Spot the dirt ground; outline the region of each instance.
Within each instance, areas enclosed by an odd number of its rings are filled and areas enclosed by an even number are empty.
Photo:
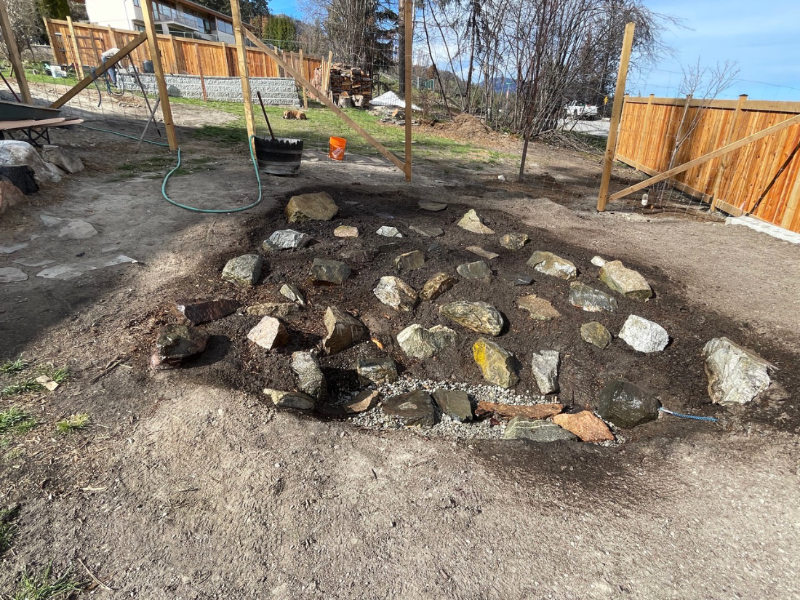
[[[265,201],[251,212],[203,216],[171,207],[160,198],[160,179],[173,158],[155,147],[133,157],[130,142],[79,128],[54,140],[83,157],[87,170],[39,193],[0,219],[0,245],[29,244],[14,253],[0,255],[0,267],[17,266],[29,273],[28,281],[0,285],[0,360],[17,357],[69,367],[72,377],[54,392],[0,399],[0,409],[17,404],[33,414],[41,424],[0,451],[0,506],[21,505],[17,537],[0,560],[0,593],[11,594],[23,568],[68,570],[89,584],[85,596],[120,598],[799,598],[800,537],[798,434],[800,248],[746,229],[677,214],[647,214],[620,203],[601,215],[592,210],[600,171],[598,157],[533,144],[527,184],[510,183],[515,165],[500,163],[480,172],[453,161],[419,163],[412,185],[379,158],[350,155],[342,165],[307,151],[299,178],[265,178]],[[543,342],[570,354],[562,372],[562,401],[589,405],[606,380],[621,375],[654,389],[666,407],[720,417],[719,425],[664,418],[625,433],[625,444],[608,448],[571,442],[541,445],[501,441],[428,439],[410,431],[373,432],[342,422],[274,410],[264,402],[261,387],[289,385],[286,353],[255,352],[241,339],[258,318],[233,316],[206,326],[213,340],[204,358],[181,370],[152,372],[145,364],[159,326],[171,320],[170,303],[180,296],[233,295],[243,302],[278,301],[277,284],[289,278],[308,292],[311,306],[289,325],[302,344],[313,344],[322,333],[321,314],[329,303],[357,311],[391,353],[415,376],[481,381],[466,349],[470,338],[459,331],[459,347],[437,361],[405,361],[392,337],[409,319],[399,317],[371,296],[371,286],[402,250],[424,248],[431,264],[406,279],[416,288],[440,266],[474,259],[463,247],[472,242],[500,252],[496,242],[478,239],[451,226],[471,206],[497,231],[525,231],[533,239],[524,250],[496,258],[496,270],[521,270],[532,249],[551,250],[576,262],[586,283],[596,280],[590,257],[619,258],[651,280],[657,297],[646,305],[625,300],[607,322],[615,334],[630,311],[655,320],[669,331],[674,341],[660,356],[635,356],[618,341],[601,354],[575,340],[578,323],[593,319],[566,303],[562,283],[537,274],[530,288],[459,284],[444,297],[492,300],[508,315],[511,327],[500,342],[523,356]],[[271,231],[284,227],[283,204],[294,192],[328,189],[342,209],[333,222],[302,226],[321,243],[299,252],[266,257],[271,271],[256,289],[236,292],[218,276],[227,258],[255,250]],[[254,197],[254,173],[241,152],[194,140],[187,128],[181,131],[189,175],[176,177],[169,190],[176,199],[203,206],[244,205]],[[758,352],[777,367],[765,398],[742,410],[720,409],[708,404],[699,350],[708,338],[725,335]],[[345,246],[330,236],[334,226],[356,220],[364,228],[359,243],[367,253],[343,288],[315,287],[302,277],[312,256],[339,257]],[[68,281],[35,277],[41,268],[14,262],[76,264],[122,253],[139,261],[90,271]],[[512,299],[527,292],[550,298],[565,317],[551,324],[532,327]],[[401,228],[420,221],[444,227],[445,236],[431,240],[408,236],[394,245],[369,234],[383,223]],[[41,216],[88,220],[99,234],[79,241],[61,237]],[[66,436],[55,433],[54,422],[83,411],[91,415],[92,426]],[[449,201],[445,213],[421,213],[415,206],[419,198]],[[225,116],[183,106],[193,126]],[[332,358],[328,368],[346,367],[362,348]],[[428,305],[413,318],[427,327],[439,319]],[[615,185],[635,175],[619,170]],[[86,568],[109,588],[93,583]]]

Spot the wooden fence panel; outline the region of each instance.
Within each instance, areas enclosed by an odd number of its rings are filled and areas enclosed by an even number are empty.
[[[671,182],[679,189],[705,202],[714,202],[717,207],[733,215],[753,211],[753,216],[800,233],[800,152],[797,152],[759,204],[760,198],[800,141],[800,125],[793,125],[776,134],[764,137],[724,157],[714,159],[677,175]],[[671,167],[682,164],[744,137],[781,122],[800,113],[800,103],[744,100],[737,115],[737,101],[712,101],[692,99],[687,110],[683,130],[687,138],[678,150]],[[616,159],[650,174],[656,174],[669,169],[686,100],[678,98],[626,97],[620,127]],[[718,193],[714,199],[715,185]]]
[[[238,77],[237,48],[224,43],[173,36],[158,35],[158,46],[162,56],[163,69],[168,73],[211,76]],[[77,57],[73,47],[73,41],[67,21],[48,19],[46,23],[53,38],[51,42],[56,62],[63,64],[78,64],[92,66],[99,64],[101,53],[114,46],[120,47],[134,38],[138,32],[116,29],[83,23],[73,23],[78,50]],[[275,61],[259,48],[247,48],[247,58],[251,77],[277,77],[281,74]],[[299,55],[295,53],[285,53],[285,57],[300,68],[301,72],[309,79],[313,78],[314,69],[322,66],[323,58],[303,55],[302,67],[299,63]],[[130,55],[140,70],[144,61],[150,59],[147,45],[142,45]]]

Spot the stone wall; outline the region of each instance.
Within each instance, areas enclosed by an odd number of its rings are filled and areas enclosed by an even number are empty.
[[[253,101],[257,100],[256,92],[260,91],[265,104],[275,106],[299,107],[300,103],[293,78],[251,78],[250,82]],[[242,102],[241,80],[237,77],[205,77],[204,81],[208,100]],[[169,96],[201,99],[202,95],[200,76],[188,75],[165,75]],[[154,74],[139,73],[139,77],[148,93],[156,94],[156,83]],[[126,90],[139,90],[138,85],[133,76],[121,73],[117,75],[124,84]]]

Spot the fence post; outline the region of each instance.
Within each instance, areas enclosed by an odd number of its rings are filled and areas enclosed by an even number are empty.
[[[254,150],[254,141],[252,138],[255,134],[255,127],[251,92],[249,78],[249,70],[248,66],[245,41],[241,19],[239,0],[231,0],[230,3],[237,48],[239,71],[243,96],[243,102],[248,138],[248,145]]]
[[[412,55],[413,33],[413,21],[412,12],[413,0],[400,0],[404,14],[403,20],[404,54],[404,73],[402,73],[404,80],[405,96],[404,100],[405,104],[405,178],[408,183],[412,178],[412,122],[413,116],[412,111],[413,101],[412,78]]]
[[[305,67],[305,63],[303,55],[303,50],[302,47],[299,51],[299,55],[300,63],[303,75],[308,79],[310,78]],[[308,104],[307,91],[305,87],[301,86],[303,98],[303,105],[304,109],[308,110]]]
[[[725,155],[722,159],[716,175],[712,190],[712,200],[710,208],[711,213],[715,210],[723,175],[727,168],[732,155]],[[725,140],[725,146],[733,141],[733,137],[736,131],[738,122],[743,105],[748,100],[748,95],[744,94],[739,96]]]
[[[604,157],[603,170],[597,204],[597,211],[604,211],[608,200],[608,193],[613,162],[616,146],[619,124],[624,102],[625,86],[632,46],[635,24],[631,22],[626,24],[624,37],[613,105],[606,150]]]
[[[24,102],[31,103],[32,99],[21,59],[6,8],[5,0],[0,0],[0,28],[7,46],[9,56],[15,71],[18,83]]]
[[[167,88],[164,76],[158,44],[158,40],[153,17],[153,13],[152,0],[140,0],[140,2],[147,32],[147,38],[160,100],[162,113],[164,124],[167,134],[170,150],[175,151],[178,146]]]

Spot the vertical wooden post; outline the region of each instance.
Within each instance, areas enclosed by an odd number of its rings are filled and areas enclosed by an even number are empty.
[[[202,95],[204,101],[207,101],[207,93],[204,79],[204,75],[202,65],[202,61],[199,48],[199,44],[196,43],[194,44],[196,59],[198,63],[198,70],[200,79]]]
[[[608,193],[616,146],[619,125],[624,101],[625,87],[633,40],[635,24],[631,22],[626,25],[617,80],[607,143],[604,159],[600,190],[598,195],[597,210],[604,211],[608,200]]]
[[[153,17],[153,13],[152,0],[140,0],[141,7],[145,23],[147,34],[150,57],[152,61],[160,100],[161,100],[161,108],[164,124],[167,134],[170,150],[175,151],[178,146],[167,88],[164,76],[158,44],[158,40]]]
[[[326,68],[323,73],[323,80],[322,84],[324,88],[325,93],[330,97],[330,77],[332,65],[333,52],[329,50]]]
[[[254,142],[252,138],[255,134],[254,116],[249,78],[249,71],[247,59],[245,39],[242,26],[239,0],[230,0],[234,32],[237,48],[239,72],[242,90],[244,110],[249,144],[254,148]]]
[[[402,49],[404,56],[404,73],[400,74],[404,78],[405,96],[405,176],[406,181],[410,182],[412,178],[412,122],[413,118],[412,109],[413,104],[412,73],[413,14],[413,0],[400,0],[403,6],[404,20],[404,49]]]
[[[299,51],[299,59],[302,72],[304,76],[308,79],[310,79],[309,75],[306,71],[305,67],[305,63],[303,55],[303,50],[302,47]],[[308,101],[307,92],[304,86],[301,86],[303,98],[303,105],[304,109],[308,110]]]
[[[647,134],[650,128],[650,124],[652,117],[654,94],[649,95],[645,111],[644,122],[641,127],[640,134],[637,143],[635,162],[637,163],[637,168],[642,171],[645,166],[644,161],[645,156],[642,155],[645,142],[647,138]]]
[[[22,97],[25,103],[31,103],[32,99],[19,52],[8,15],[5,0],[0,0],[0,28],[7,46],[10,60],[14,69]]]
[[[726,154],[722,159],[715,178],[712,190],[712,202],[710,207],[710,211],[715,211],[723,175],[727,168],[731,158],[731,154]],[[744,94],[739,96],[723,146],[724,145],[730,144],[733,140],[743,105],[748,100],[748,95]]]
[[[80,55],[78,42],[71,16],[67,16],[68,29],[70,36],[72,49],[75,59],[76,67],[81,79],[85,77],[82,65],[82,60]]]

